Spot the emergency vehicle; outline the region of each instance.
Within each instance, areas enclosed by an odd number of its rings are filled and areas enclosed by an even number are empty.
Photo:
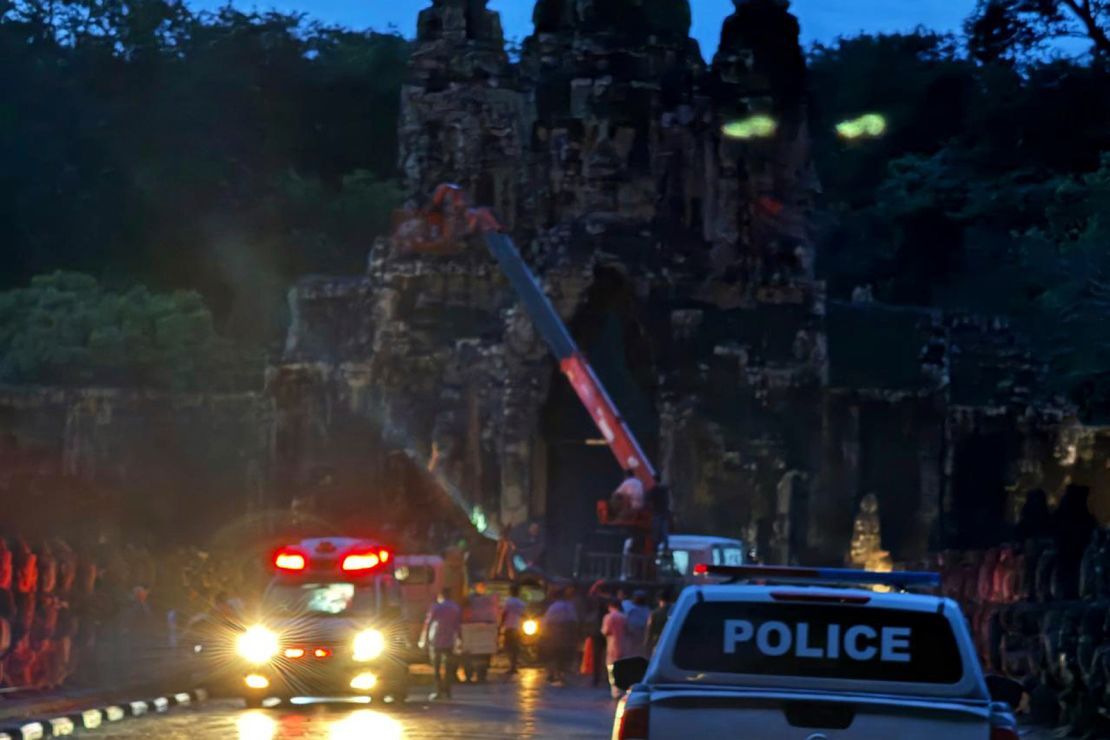
[[[393,554],[387,547],[368,539],[330,537],[307,539],[279,549],[272,557],[274,574],[263,595],[258,621],[244,626],[235,643],[239,679],[238,692],[249,706],[260,706],[267,697],[290,698],[296,696],[370,696],[376,701],[405,701],[409,685],[407,641],[401,617],[399,593],[393,575]]]
[[[701,565],[696,571],[726,581],[686,587],[677,601],[650,662],[634,657],[615,664],[616,685],[628,691],[617,706],[612,735],[614,740],[683,737],[822,740],[868,738],[943,738],[947,740],[1018,740],[1010,704],[1015,700],[1013,682],[983,675],[966,622],[955,601],[933,595],[907,592],[913,587],[938,587],[940,577],[931,573],[875,573],[851,570]],[[876,585],[895,590],[882,593],[866,587]]]

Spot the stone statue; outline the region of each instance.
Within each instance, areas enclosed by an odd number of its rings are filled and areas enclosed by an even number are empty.
[[[799,40],[800,28],[798,21],[789,11],[789,3],[784,0],[734,0],[735,12],[725,20],[722,28],[719,47],[713,65],[718,75],[731,82],[742,82],[748,94],[772,95],[779,111],[789,111],[799,105],[804,95],[806,70],[804,56]],[[732,94],[732,91],[720,90],[719,93]]]
[[[455,42],[479,40],[493,42],[497,44],[503,43],[503,34],[499,14],[486,8],[488,0],[433,0],[432,6],[421,11],[418,17],[417,30],[417,38],[421,41],[435,41],[445,38]]]
[[[873,493],[867,493],[860,502],[859,512],[854,521],[849,560],[850,564],[854,567],[883,572],[892,570],[892,563],[889,552],[882,550],[880,521],[877,496]]]

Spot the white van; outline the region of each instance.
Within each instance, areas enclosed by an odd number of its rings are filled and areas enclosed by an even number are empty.
[[[700,564],[709,565],[738,566],[746,564],[745,545],[741,540],[712,536],[685,534],[676,534],[668,537],[668,544],[671,552],[675,575],[693,583],[695,567]]]

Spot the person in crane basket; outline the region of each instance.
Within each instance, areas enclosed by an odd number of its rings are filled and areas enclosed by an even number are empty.
[[[616,519],[626,519],[632,517],[644,508],[645,493],[643,485],[632,469],[626,469],[625,478],[613,493],[611,500],[611,506]]]

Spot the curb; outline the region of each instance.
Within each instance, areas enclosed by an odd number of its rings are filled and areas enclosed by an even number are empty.
[[[72,736],[79,730],[94,730],[108,724],[151,714],[163,713],[176,706],[187,707],[207,700],[209,694],[203,688],[187,692],[160,695],[153,698],[100,706],[63,715],[21,721],[11,725],[0,725],[0,740],[41,740],[52,737]]]

